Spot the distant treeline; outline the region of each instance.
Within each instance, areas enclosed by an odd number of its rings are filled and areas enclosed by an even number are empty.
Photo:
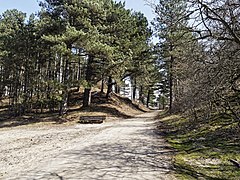
[[[147,105],[152,104],[159,104],[163,109],[168,108],[170,112],[183,112],[195,118],[201,117],[207,120],[213,113],[228,114],[232,118],[240,122],[240,28],[239,20],[240,16],[240,3],[236,0],[223,1],[207,0],[160,0],[155,3],[147,2],[152,8],[156,15],[152,23],[152,29],[149,28],[149,24],[145,16],[139,12],[134,12],[125,8],[125,4],[116,2],[112,0],[47,0],[40,2],[41,10],[37,15],[32,15],[26,21],[26,15],[18,10],[9,10],[2,14],[0,20],[0,98],[9,100],[9,111],[15,115],[23,114],[34,109],[47,109],[51,111],[57,109],[63,115],[69,104],[69,96],[74,88],[84,88],[81,106],[88,107],[91,102],[91,91],[98,83],[102,82],[101,92],[105,87],[106,99],[111,94],[114,84],[117,93],[123,84],[123,79],[128,78],[131,82],[133,100],[139,91],[139,100]],[[154,34],[158,38],[159,42],[153,46],[150,40]],[[159,93],[159,98],[154,97]]]

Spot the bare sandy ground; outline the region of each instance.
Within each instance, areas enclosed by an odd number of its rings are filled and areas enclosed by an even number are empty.
[[[20,127],[9,129],[0,129],[0,179],[17,179],[15,180],[36,179],[63,180],[68,179],[75,180],[79,179],[88,180],[88,179],[101,180],[119,179],[126,180],[156,180],[171,180],[175,179],[172,174],[171,167],[171,160],[172,150],[164,140],[159,136],[155,132],[154,118],[158,112],[152,112],[139,115],[132,119],[120,120],[113,122],[107,122],[103,124],[88,125],[60,126],[48,126],[36,127],[32,126]]]

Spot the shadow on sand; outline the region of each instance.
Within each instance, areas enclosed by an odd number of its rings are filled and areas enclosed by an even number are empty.
[[[89,179],[97,180],[108,179],[134,179],[145,180],[154,179],[158,180],[163,179],[172,179],[173,168],[171,165],[171,157],[174,153],[174,150],[166,144],[162,137],[156,134],[154,130],[145,128],[139,127],[140,130],[134,133],[132,138],[124,137],[117,140],[108,142],[108,138],[101,141],[96,140],[96,144],[92,143],[89,146],[74,148],[65,152],[56,159],[56,161],[52,162],[50,166],[42,170],[29,172],[23,176],[23,178],[46,179]]]

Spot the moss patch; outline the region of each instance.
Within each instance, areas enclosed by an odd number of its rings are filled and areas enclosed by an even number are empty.
[[[178,115],[166,115],[160,118],[161,120],[158,126],[159,131],[162,132],[173,147],[179,151],[174,158],[174,164],[178,179],[217,179],[236,180],[240,179],[240,169],[229,160],[234,160],[240,163],[240,130],[237,122],[236,122],[227,115],[215,115],[209,120],[200,119],[198,120],[193,120],[189,118],[183,118]]]

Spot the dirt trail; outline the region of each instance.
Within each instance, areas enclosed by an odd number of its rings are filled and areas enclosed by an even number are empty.
[[[2,129],[0,133],[0,179],[49,179],[53,180],[70,179],[82,179],[86,180],[91,179],[97,180],[120,179],[137,179],[141,180],[145,179],[158,180],[162,179],[167,180],[173,180],[174,178],[171,174],[171,166],[170,162],[172,153],[167,143],[154,132],[154,118],[158,112],[152,112],[139,115],[132,119],[122,120],[114,122],[109,122],[99,125],[77,125],[69,127],[40,127],[42,128],[31,127],[7,129]]]

